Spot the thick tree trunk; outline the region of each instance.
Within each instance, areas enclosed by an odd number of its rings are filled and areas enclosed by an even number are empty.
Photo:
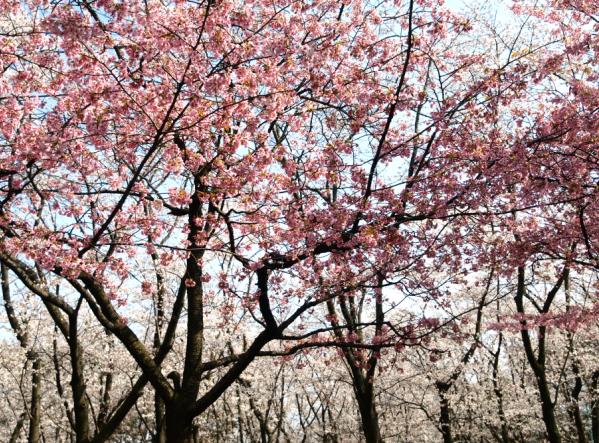
[[[180,408],[172,406],[167,406],[165,417],[165,443],[195,443],[195,430],[191,418],[188,418],[189,414],[184,413]]]
[[[383,441],[380,434],[380,430],[378,420],[378,416],[373,402],[370,402],[370,404],[364,404],[360,405],[360,410],[363,429],[365,438],[367,443],[380,443]]]
[[[547,438],[550,443],[561,443],[561,437],[555,416],[554,405],[552,401],[544,370],[536,374],[537,383],[542,405],[542,414],[544,423],[546,428]]]
[[[374,399],[372,384],[368,384],[367,380],[363,380],[356,388],[356,398],[358,405],[361,418],[363,433],[367,443],[381,443],[383,442],[380,431],[378,416]]]
[[[155,434],[153,438],[153,443],[166,443],[166,430],[164,416],[165,413],[164,402],[156,392],[154,396],[155,414],[155,424],[156,428],[155,430]]]

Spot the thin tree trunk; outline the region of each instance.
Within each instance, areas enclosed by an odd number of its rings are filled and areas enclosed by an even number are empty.
[[[437,382],[437,387],[439,395],[440,401],[440,429],[443,439],[443,443],[453,443],[453,440],[451,424],[451,417],[450,404],[447,395],[450,385],[442,382]]]
[[[10,438],[9,443],[16,443],[19,441],[19,437],[25,421],[27,415],[24,411],[19,417],[16,423]]]
[[[156,268],[156,279],[157,287],[155,303],[156,314],[154,335],[153,340],[154,355],[156,356],[161,346],[162,334],[162,330],[164,322],[164,278],[159,268],[159,259],[157,253],[152,253],[152,259]],[[166,432],[164,415],[165,413],[165,404],[159,393],[155,391],[154,396],[155,433],[153,437],[153,443],[166,443]]]
[[[356,400],[358,405],[362,426],[362,430],[367,443],[382,443],[382,439],[375,402],[373,381],[377,358],[373,355],[368,362],[370,368],[365,377],[356,358],[356,357],[351,349],[345,349],[343,353],[350,370]],[[350,331],[356,333],[360,337],[359,332],[352,326],[358,321],[359,315],[354,306],[347,307],[344,297],[339,297],[339,303],[342,314],[348,326]],[[327,307],[333,326],[339,326],[336,320],[337,316],[333,300],[327,301]],[[380,297],[377,297],[377,320],[381,320],[382,312]],[[337,339],[342,340],[343,338],[340,329],[336,328],[334,333]]]
[[[579,403],[579,396],[583,386],[583,382],[580,373],[580,369],[576,357],[574,357],[571,365],[574,376],[574,386],[569,394],[570,394],[570,404],[569,413],[574,422],[577,433],[578,443],[588,443]],[[569,277],[567,275],[564,282],[566,301],[566,312],[570,312],[570,308],[571,302]],[[571,353],[575,355],[574,350],[574,339],[572,331],[567,331],[567,336],[569,345],[568,356]],[[566,396],[568,393],[566,390]]]
[[[41,411],[41,363],[39,358],[36,354],[34,357],[33,355],[32,376],[31,396],[30,421],[28,443],[39,443],[41,436],[41,429],[40,425]]]
[[[68,341],[70,352],[72,372],[71,377],[71,384],[73,399],[73,407],[75,419],[75,423],[76,441],[79,443],[88,442],[91,436],[90,429],[88,403],[86,397],[86,388],[83,370],[83,363],[81,351],[78,340],[77,321],[77,316],[76,314],[69,317],[69,332]]]
[[[570,415],[573,419],[577,433],[578,443],[588,443],[588,441],[585,428],[580,409],[579,400],[579,396],[583,385],[578,366],[575,362],[572,366],[575,377],[575,384],[572,390],[571,395]]]
[[[12,302],[9,281],[8,269],[4,262],[0,262],[0,274],[2,294],[6,313],[10,324],[17,339],[22,348],[27,352],[27,360],[32,361],[32,371],[31,402],[29,416],[29,426],[28,443],[39,443],[41,433],[40,429],[41,375],[41,363],[39,355],[30,348],[31,343],[27,332],[23,327],[16,313]],[[20,431],[20,426],[17,426],[12,434],[17,436]]]
[[[503,399],[503,393],[499,384],[498,378],[499,358],[504,335],[500,332],[499,337],[499,341],[497,351],[493,355],[493,388],[497,400],[498,412],[501,424],[501,437],[502,443],[510,443],[513,441],[510,437],[507,422],[505,415]]]
[[[561,443],[561,437],[555,416],[554,405],[552,401],[549,387],[545,371],[546,354],[545,351],[545,338],[546,328],[542,326],[538,328],[538,356],[535,355],[526,320],[521,320],[521,334],[523,345],[528,362],[535,376],[539,394],[541,401],[542,415],[546,430],[547,438],[550,443]],[[515,299],[517,310],[520,314],[525,314],[523,299],[526,291],[524,269],[523,267],[518,267],[518,278],[517,293]],[[564,280],[567,271],[565,270],[556,284],[549,293],[545,304],[544,311],[548,311],[551,301]]]
[[[599,376],[599,371],[594,371],[592,375],[591,388],[591,424],[593,443],[599,443],[599,392],[598,388]]]

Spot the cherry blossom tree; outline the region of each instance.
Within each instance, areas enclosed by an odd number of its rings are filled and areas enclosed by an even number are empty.
[[[555,406],[549,399],[544,344],[546,328],[560,322],[582,328],[596,319],[597,303],[565,311],[546,324],[552,303],[571,272],[583,273],[597,268],[597,209],[596,114],[597,40],[593,1],[514,4],[511,14],[522,24],[513,34],[493,35],[496,51],[491,57],[488,37],[473,17],[467,18],[430,1],[349,2],[236,0],[115,2],[110,0],[2,2],[0,110],[0,254],[6,315],[23,349],[31,346],[11,300],[11,285],[37,297],[68,350],[72,414],[64,408],[77,443],[107,441],[131,416],[155,441],[192,442],[200,431],[197,423],[221,405],[233,410],[230,394],[256,385],[248,375],[259,357],[288,357],[313,350],[339,349],[349,367],[366,441],[382,441],[373,377],[384,349],[400,352],[419,338],[414,325],[429,332],[443,329],[426,316],[401,324],[392,314],[402,296],[415,305],[460,306],[460,295],[446,288],[492,273],[507,286],[516,281],[516,315],[497,324],[508,329],[513,319],[520,326],[526,357],[537,381],[547,436],[552,443],[561,441]],[[97,400],[88,393],[90,341],[83,336],[88,325],[109,335],[93,341],[119,353],[132,381],[119,391],[120,402],[111,403],[116,367],[103,369]],[[265,402],[250,397],[248,404],[263,439],[283,438],[284,369],[271,371]],[[456,389],[481,342],[486,294],[474,302],[478,315],[470,346],[455,352],[463,364],[449,373],[433,375],[441,401],[441,429],[450,429],[449,390]],[[525,317],[526,272],[547,261],[542,271],[562,270],[536,316]],[[30,433],[36,434],[38,385],[36,368],[31,374]],[[571,391],[570,412],[579,417],[580,389]],[[582,384],[581,365],[572,359],[569,365]],[[238,430],[251,425],[247,414],[239,413]],[[275,411],[282,422],[273,425],[266,411]],[[302,425],[310,416],[297,401]],[[537,355],[530,335],[537,325]]]

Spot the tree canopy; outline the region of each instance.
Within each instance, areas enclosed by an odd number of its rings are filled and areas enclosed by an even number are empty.
[[[4,420],[9,438],[30,440],[195,442],[199,439],[295,441],[301,428],[304,441],[331,441],[419,441],[408,429],[390,427],[386,413],[409,421],[408,408],[435,428],[420,435],[445,441],[591,441],[599,439],[598,362],[585,357],[596,348],[599,227],[598,216],[599,5],[596,0],[496,2],[499,12],[474,4],[459,11],[435,1],[206,0],[202,1],[21,0],[0,2],[0,243],[5,321],[16,341],[5,340],[7,358],[1,390],[23,410]],[[469,430],[455,395],[472,396],[470,388],[481,398],[459,399],[476,415],[494,401],[498,409],[483,419],[486,435]],[[349,384],[353,415],[339,407],[338,379]],[[517,401],[533,403],[537,420],[511,415]],[[139,418],[144,428],[125,441],[121,430]],[[9,381],[13,363],[29,374],[26,382]],[[508,399],[507,391],[529,390],[524,399]],[[360,424],[351,438],[343,433],[353,419]],[[237,425],[226,422],[222,408],[236,415]],[[218,430],[200,437],[201,422]],[[326,366],[343,362],[343,375]],[[53,397],[51,417],[41,409]]]

